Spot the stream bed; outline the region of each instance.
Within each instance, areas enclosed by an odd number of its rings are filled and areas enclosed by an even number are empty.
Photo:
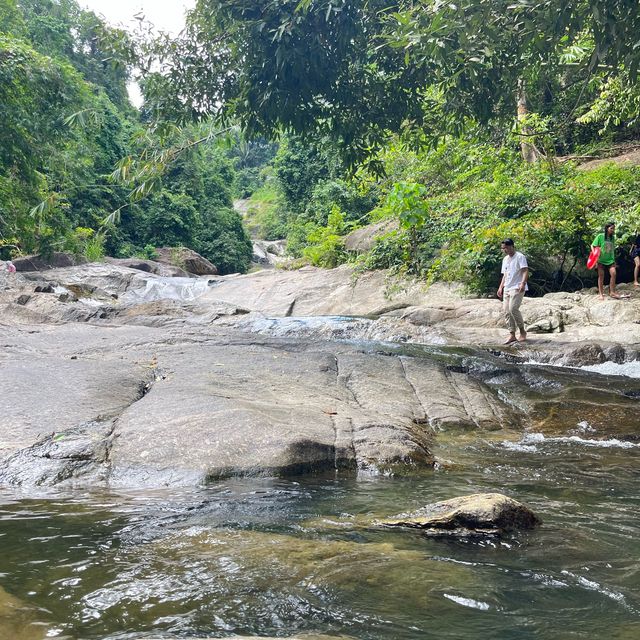
[[[91,284],[91,296],[71,302],[30,287],[25,304],[14,305],[18,290],[7,293],[9,325],[3,337],[5,446],[12,453],[4,487],[0,489],[0,640],[163,640],[246,637],[382,640],[637,640],[640,636],[640,369],[636,352],[614,358],[601,349],[591,368],[571,369],[542,361],[534,346],[523,351],[449,345],[437,324],[414,325],[401,317],[267,317],[213,296],[221,282],[207,278],[141,278],[101,264],[58,276],[68,285]],[[167,454],[152,459],[159,484],[200,454],[205,460],[193,465],[198,479],[225,467],[206,440],[241,435],[235,469],[265,468],[243,464],[250,455],[264,456],[254,429],[272,424],[271,448],[282,444],[282,423],[299,440],[302,426],[332,454],[327,460],[336,466],[337,432],[331,416],[358,417],[362,427],[378,426],[379,415],[399,432],[406,413],[417,429],[437,430],[426,439],[436,462],[434,468],[404,468],[391,475],[390,467],[355,464],[368,458],[367,449],[342,470],[287,478],[233,477],[196,488],[108,490],[114,458],[99,458],[96,465],[105,481],[93,489],[44,486],[75,475],[67,461],[91,461],[92,444],[102,431],[70,428],[94,419],[98,398],[102,415],[124,405],[129,430],[120,430],[123,487],[138,486],[139,448]],[[382,529],[375,522],[448,498],[496,490],[527,504],[543,521],[541,528],[504,537],[433,538],[414,530]],[[294,312],[288,285],[265,304]],[[47,467],[60,435],[64,465]],[[227,419],[239,403],[244,407],[245,422]],[[422,383],[431,414],[422,406],[416,383]],[[368,444],[378,445],[375,429],[367,429]],[[40,436],[51,436],[49,447],[37,449]],[[212,424],[219,405],[230,411]],[[447,420],[451,407],[464,419]],[[472,409],[486,408],[484,422]],[[423,413],[405,412],[409,402]],[[192,406],[201,430],[193,429]],[[18,455],[34,446],[37,455]]]
[[[433,471],[398,477],[370,474],[341,479],[331,475],[288,479],[251,478],[226,480],[202,489],[114,493],[77,491],[37,494],[0,491],[0,638],[15,640],[65,639],[214,638],[238,635],[284,637],[305,633],[372,640],[437,638],[530,639],[610,638],[630,640],[640,637],[640,447],[638,443],[577,437],[551,437],[532,432],[515,441],[499,434],[441,434],[435,452],[440,462]],[[414,531],[382,530],[372,525],[377,518],[417,509],[429,502],[480,491],[501,491],[529,505],[544,520],[541,529],[504,538],[459,540],[427,538]]]

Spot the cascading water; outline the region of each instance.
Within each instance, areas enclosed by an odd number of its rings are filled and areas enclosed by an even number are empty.
[[[144,288],[139,288],[131,289],[121,297],[123,302],[132,303],[149,302],[159,300],[173,300],[185,302],[189,302],[194,300],[206,293],[209,288],[209,280],[205,278],[165,277],[156,276],[146,280]]]

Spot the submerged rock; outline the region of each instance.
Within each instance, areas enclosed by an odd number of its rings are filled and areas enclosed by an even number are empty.
[[[351,636],[343,636],[345,635],[338,636],[332,635],[332,636],[313,634],[308,634],[305,633],[292,636],[228,636],[225,640],[356,640]],[[153,639],[145,638],[145,640],[167,640],[161,638]],[[207,640],[215,640],[213,637]],[[189,640],[188,638],[182,640]]]
[[[15,640],[40,640],[51,636],[48,632],[47,625],[42,624],[39,620],[41,613],[37,608],[12,595],[0,586],[0,638]]]
[[[541,520],[525,505],[500,493],[481,493],[433,503],[411,514],[404,514],[395,518],[382,520],[379,524],[386,527],[403,527],[423,530],[432,535],[450,535],[459,536],[496,534],[525,529],[532,529],[541,524]]]
[[[282,593],[293,608],[299,601],[299,588],[304,585],[316,593],[324,593],[323,611],[334,610],[334,603],[350,601],[366,587],[368,602],[395,602],[411,611],[426,610],[438,612],[441,606],[446,606],[438,590],[415,587],[436,582],[453,589],[465,589],[473,579],[473,568],[426,557],[420,549],[399,548],[389,542],[355,540],[310,536],[281,534],[275,531],[240,531],[223,527],[209,530],[194,527],[173,532],[151,543],[152,552],[175,567],[171,583],[160,581],[154,592],[155,598],[168,597],[177,589],[193,588],[193,580],[188,582],[190,567],[197,563],[200,575],[211,582],[215,593],[249,592],[256,595],[255,607],[270,606],[275,596],[280,599]],[[119,593],[110,593],[110,602],[127,601],[131,590],[148,583],[155,576],[145,562],[139,562],[134,576],[120,585]],[[305,593],[300,613],[308,624],[315,619],[314,608],[304,604]],[[306,634],[292,630],[293,637],[305,640]],[[221,571],[221,566],[235,568]],[[137,553],[133,544],[131,554]]]
[[[335,635],[330,636],[319,634],[312,634],[305,633],[292,636],[229,636],[225,636],[225,640],[356,640],[353,636]],[[131,640],[173,640],[174,636],[152,636],[145,635],[131,638]],[[180,640],[218,640],[212,637],[208,638],[204,638],[191,636],[180,636]]]

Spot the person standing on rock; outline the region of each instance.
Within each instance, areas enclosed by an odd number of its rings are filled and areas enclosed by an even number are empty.
[[[634,286],[638,287],[640,284],[638,278],[640,271],[640,232],[636,232],[636,236],[633,244],[631,248],[631,257],[634,263]]]
[[[503,300],[503,307],[506,322],[511,333],[504,344],[510,344],[517,341],[524,342],[527,336],[522,315],[520,311],[521,304],[528,287],[527,283],[529,273],[527,259],[523,254],[515,250],[515,243],[510,237],[501,242],[501,249],[504,254],[501,271],[502,279],[496,295]],[[516,337],[516,329],[519,329],[519,338]]]
[[[615,251],[615,223],[610,222],[605,225],[602,233],[597,234],[592,243],[592,250],[596,247],[600,247],[600,254],[597,265],[598,273],[598,288],[600,300],[604,300],[604,287],[605,269],[608,269],[610,275],[609,294],[612,298],[619,299],[629,297],[628,295],[621,295],[616,292],[616,274]]]

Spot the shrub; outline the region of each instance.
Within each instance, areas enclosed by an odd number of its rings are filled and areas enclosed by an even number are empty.
[[[344,215],[335,205],[328,217],[327,227],[318,227],[309,232],[307,239],[310,245],[302,250],[303,257],[309,260],[313,265],[328,268],[334,268],[347,260],[347,254],[344,247],[344,235],[350,227],[345,221]]]
[[[84,257],[91,262],[99,261],[104,257],[105,251],[105,237],[104,233],[96,233],[92,228],[77,227],[72,231],[68,232],[65,236],[62,248],[78,257]]]
[[[135,255],[140,258],[148,260],[155,260],[159,257],[155,246],[150,244],[146,244],[140,251],[135,252]]]
[[[152,198],[144,215],[145,227],[145,244],[150,244],[154,246],[192,246],[195,232],[200,222],[194,199],[186,194],[175,194],[167,191],[164,191]]]

